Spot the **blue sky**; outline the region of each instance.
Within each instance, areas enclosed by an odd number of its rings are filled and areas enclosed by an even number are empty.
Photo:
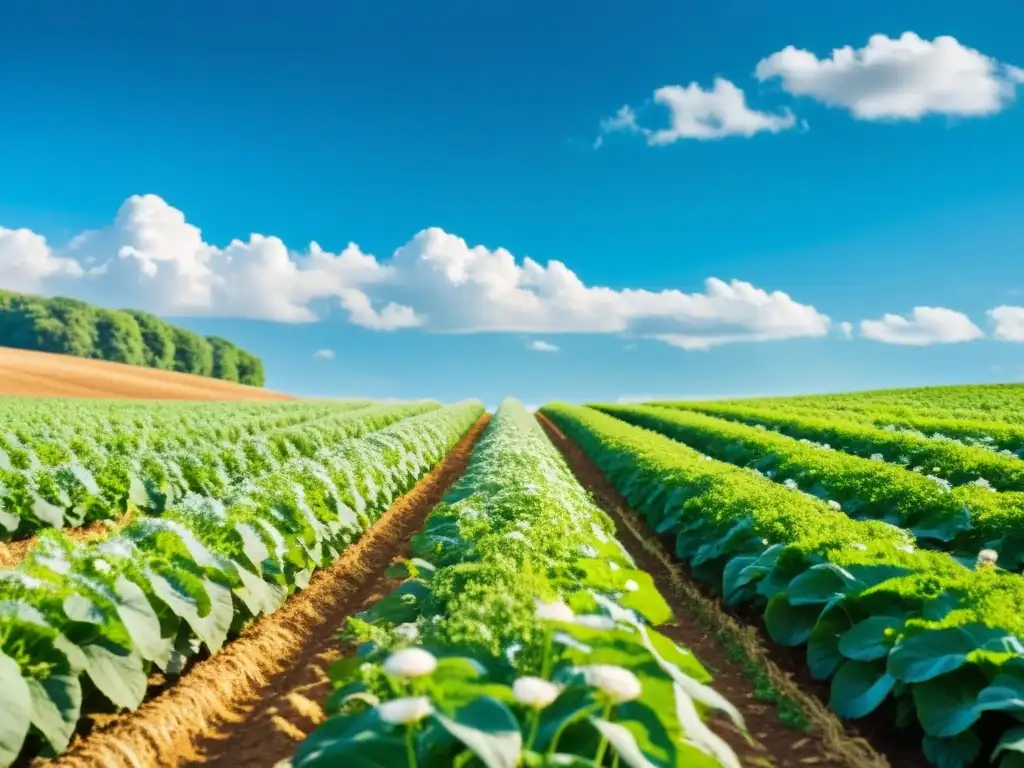
[[[885,0],[838,4],[736,0],[694,3],[596,0],[585,7],[563,3],[389,2],[364,3],[102,2],[89,7],[43,0],[1,12],[0,89],[6,115],[0,123],[0,287],[70,293],[113,306],[145,306],[199,331],[224,335],[264,357],[269,386],[296,394],[499,399],[509,393],[530,402],[645,396],[730,396],[1024,378],[1024,313],[1005,312],[998,329],[988,310],[1024,305],[1024,107],[1018,103],[1024,55],[1019,36],[1024,10],[1019,3]],[[443,285],[412,268],[434,252],[458,262],[460,245],[414,245],[390,268],[393,253],[431,226],[476,246],[539,262],[560,261],[586,286],[653,293],[607,300],[561,293],[545,303],[542,321],[489,299],[483,287]],[[744,92],[744,114],[713,112],[725,137],[650,143],[674,113],[653,98],[665,86],[712,88],[719,77]],[[907,31],[919,36],[927,55],[840,76],[824,67],[809,81],[793,59],[775,59],[774,76],[755,77],[759,63],[793,45],[822,61],[843,45],[863,50],[873,34],[896,40]],[[742,301],[704,304],[659,291],[702,294],[711,277],[784,293],[800,311],[745,312]],[[250,233],[280,238],[299,267],[285,302],[281,279],[256,274],[268,252]],[[950,310],[913,324],[865,331],[860,322],[913,313],[915,306]],[[636,111],[636,129],[601,133],[601,123],[626,104]],[[312,240],[332,259],[354,242],[347,266],[305,261]],[[693,333],[707,349],[684,349],[654,337]],[[938,36],[951,36],[964,53],[931,51]],[[660,296],[672,306],[653,318],[642,314]],[[679,106],[691,119],[707,98]],[[248,243],[228,258],[223,251],[234,238]],[[301,304],[317,322],[293,322]],[[242,270],[217,272],[203,258]],[[742,131],[774,120],[777,130]],[[531,350],[541,340],[558,351]]]

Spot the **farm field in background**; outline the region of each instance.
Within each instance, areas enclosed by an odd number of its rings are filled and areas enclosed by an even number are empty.
[[[510,768],[517,766],[867,766],[1024,767],[1024,385],[985,385],[750,400],[580,405],[550,402],[534,414],[511,398],[490,414],[480,402],[303,401],[214,380],[64,357],[68,376],[42,392],[30,373],[47,355],[2,350],[0,394],[88,395],[96,400],[0,396],[0,766],[448,766]]]

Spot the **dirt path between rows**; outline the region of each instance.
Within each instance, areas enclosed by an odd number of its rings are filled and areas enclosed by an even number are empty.
[[[887,768],[890,764],[861,739],[849,736],[841,722],[816,700],[800,691],[769,659],[757,639],[756,631],[739,626],[713,602],[704,597],[647,533],[642,521],[589,457],[541,413],[536,417],[581,483],[615,523],[619,540],[642,569],[649,573],[674,612],[676,625],[658,628],[670,638],[693,652],[715,677],[712,685],[739,709],[756,744],[750,745],[728,720],[716,717],[713,728],[732,745],[744,766],[787,768],[814,766],[821,768]],[[811,726],[805,734],[781,723],[773,705],[758,700],[755,684],[745,672],[740,661],[724,647],[723,639],[744,651],[761,669],[774,687],[799,706]]]
[[[400,499],[334,563],[314,575],[306,589],[292,596],[279,610],[254,622],[223,650],[198,664],[165,693],[86,738],[60,758],[48,763],[49,768],[138,768],[157,766],[164,768],[202,764],[230,766],[271,766],[294,753],[297,743],[323,718],[320,705],[330,689],[324,670],[339,655],[337,634],[346,619],[391,586],[383,573],[407,547],[410,536],[421,528],[428,514],[467,467],[470,452],[490,417],[485,414],[463,437],[436,468]]]

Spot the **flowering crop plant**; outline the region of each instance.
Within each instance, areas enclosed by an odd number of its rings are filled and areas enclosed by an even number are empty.
[[[55,530],[44,531],[35,547],[16,568],[0,570],[0,767],[15,763],[27,737],[42,739],[45,755],[60,754],[68,745],[82,715],[93,702],[133,710],[144,700],[149,673],[157,668],[170,678],[179,674],[187,660],[204,649],[215,652],[257,615],[274,612],[291,593],[308,583],[313,571],[329,564],[398,498],[439,462],[485,411],[478,401],[446,407],[388,412],[367,408],[362,428],[345,418],[346,430],[367,433],[359,439],[342,439],[264,463],[252,462],[250,474],[212,497],[189,493],[166,507],[159,516],[140,516],[101,540],[83,544]]]
[[[393,571],[405,579],[397,590],[348,623],[347,633],[360,643],[357,653],[337,663],[330,673],[336,686],[326,705],[330,716],[303,742],[291,761],[294,768],[341,765],[430,767],[482,765],[492,768],[528,766],[740,766],[731,748],[703,722],[708,713],[719,710],[743,728],[740,713],[710,686],[711,677],[692,654],[655,629],[673,618],[648,573],[638,569],[614,535],[612,522],[591,500],[531,415],[515,400],[505,400],[474,450],[466,473],[431,514],[422,533],[414,538],[414,557]]]
[[[235,415],[207,405],[185,414],[172,407],[165,414],[151,407],[99,407],[82,404],[63,421],[46,412],[33,421],[30,410],[14,421],[19,427],[0,436],[0,540],[18,538],[39,529],[77,526],[97,520],[113,520],[132,510],[155,515],[193,495],[216,500],[230,495],[238,485],[280,467],[291,458],[310,457],[337,442],[369,434],[411,416],[439,408],[439,403],[424,402],[368,406],[358,402],[348,405],[282,409],[277,419],[242,409]]]
[[[918,549],[912,533],[884,521],[851,519],[844,511],[746,469],[716,460],[675,440],[586,407],[552,403],[542,411],[590,456],[656,533],[675,535],[675,555],[689,564],[693,575],[712,584],[729,604],[745,603],[763,611],[767,631],[780,645],[806,646],[808,666],[814,678],[831,681],[830,707],[847,719],[864,717],[888,702],[899,727],[917,721],[924,733],[924,753],[931,762],[949,768],[967,768],[981,759],[982,735],[995,743],[989,758],[1003,768],[1019,768],[1024,757],[1024,576],[998,568],[1003,553],[985,547],[966,563],[943,552]],[[686,427],[665,432],[707,451],[715,419],[688,413],[678,420],[666,408],[602,409],[649,426],[682,424]],[[743,453],[747,447],[722,440],[718,445]]]

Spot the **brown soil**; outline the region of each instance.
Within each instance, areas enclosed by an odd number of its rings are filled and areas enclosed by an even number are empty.
[[[110,534],[111,530],[121,526],[128,519],[127,515],[120,521],[94,521],[83,527],[63,529],[64,533],[69,537],[80,542],[86,542],[102,538]],[[12,568],[22,561],[35,544],[38,538],[35,534],[27,538],[11,542],[0,542],[0,568]]]
[[[49,766],[53,768],[139,768],[151,766],[169,768],[207,762],[228,766],[271,766],[293,753],[298,743],[323,717],[320,705],[330,689],[323,669],[340,655],[336,636],[345,620],[389,586],[384,571],[405,548],[411,535],[421,528],[429,512],[464,471],[472,448],[490,417],[485,414],[457,444],[442,462],[393,506],[333,564],[315,575],[306,589],[290,598],[279,610],[252,623],[222,651],[194,666],[179,682],[135,712],[119,718],[79,742]]]
[[[749,744],[729,721],[715,717],[714,730],[730,743],[745,766],[856,768],[884,768],[890,764],[861,739],[849,735],[842,724],[820,702],[804,693],[769,659],[754,629],[737,625],[716,603],[704,597],[643,528],[643,523],[590,458],[541,413],[536,417],[583,485],[615,522],[618,537],[640,568],[650,573],[675,614],[676,625],[660,628],[668,636],[693,652],[714,674],[714,687],[740,710],[755,744]],[[745,674],[742,666],[724,647],[722,637],[739,647],[762,669],[777,691],[798,703],[811,726],[806,735],[781,723],[773,706],[758,700],[753,681]]]
[[[81,398],[148,399],[224,401],[275,401],[294,400],[290,395],[211,378],[59,354],[0,347],[0,396],[12,395]]]

